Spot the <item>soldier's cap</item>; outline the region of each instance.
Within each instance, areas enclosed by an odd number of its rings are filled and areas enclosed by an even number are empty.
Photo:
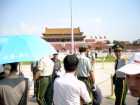
[[[85,52],[87,49],[87,45],[83,44],[84,45],[80,45],[79,48],[79,52]]]
[[[134,53],[129,59],[128,64],[127,64],[116,71],[118,72],[122,72],[129,75],[135,75],[140,74],[140,52],[136,52],[138,53]]]
[[[124,47],[120,44],[114,44],[116,45],[112,46],[112,49],[114,49],[114,51],[122,51]]]

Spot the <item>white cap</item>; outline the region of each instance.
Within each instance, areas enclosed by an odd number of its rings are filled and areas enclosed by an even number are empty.
[[[119,69],[118,70],[117,72],[122,72],[126,74],[133,75],[140,74],[140,52],[138,53],[134,53],[132,57],[130,57],[128,64],[127,64]]]

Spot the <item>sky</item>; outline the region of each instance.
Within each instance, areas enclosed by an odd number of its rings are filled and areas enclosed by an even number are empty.
[[[110,40],[133,41],[137,39],[140,39],[140,0],[72,0],[72,20],[73,26],[74,28],[79,27],[83,33],[84,31],[84,35],[96,37],[94,36],[105,36]],[[0,35],[5,34],[34,34],[39,35],[43,33],[45,28],[45,27],[52,28],[70,28],[71,26],[71,17],[70,0],[0,0]]]

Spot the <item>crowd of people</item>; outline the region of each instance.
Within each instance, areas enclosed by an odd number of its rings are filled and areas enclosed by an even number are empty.
[[[58,53],[53,54],[53,57],[51,58],[48,56],[42,58],[36,62],[32,62],[31,67],[33,73],[34,85],[34,95],[38,104],[39,105],[100,105],[102,100],[102,95],[100,89],[96,85],[96,80],[94,72],[95,67],[95,57],[94,57],[90,46],[83,45],[79,47],[79,54],[69,54],[64,57],[63,64],[58,58]],[[140,97],[140,83],[139,85],[140,79],[140,53],[136,53],[130,59],[128,63],[121,57],[121,53],[124,47],[119,44],[115,44],[112,48],[114,49],[114,53],[116,57],[114,69],[115,73],[112,80],[115,87],[114,89],[115,95],[115,105],[126,105],[126,98],[127,90],[129,89],[133,97]],[[10,63],[1,65],[0,74],[0,105],[27,105],[28,91],[28,79],[18,73],[17,74],[20,63],[21,62]],[[61,75],[61,69],[64,65],[65,74]],[[138,105],[140,105],[140,100],[138,100]]]

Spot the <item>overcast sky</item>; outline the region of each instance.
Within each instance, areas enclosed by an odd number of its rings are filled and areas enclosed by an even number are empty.
[[[105,36],[110,40],[125,40],[132,41],[137,39],[140,38],[140,0],[73,0],[72,9],[73,9],[72,13],[73,19],[72,17],[74,27],[80,27],[81,31],[86,35],[99,36]],[[56,27],[61,28],[70,28],[70,0],[0,0],[0,34],[41,34],[46,26],[49,28],[52,28]]]

